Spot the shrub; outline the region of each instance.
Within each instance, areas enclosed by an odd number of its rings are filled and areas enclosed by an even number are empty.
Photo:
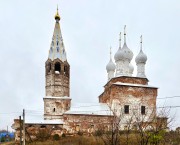
[[[62,137],[66,137],[66,136],[63,132]]]
[[[84,135],[82,134],[84,133],[80,131],[79,130],[77,134],[80,136]]]
[[[5,142],[5,137],[2,137],[0,138],[1,142]]]
[[[103,131],[102,130],[99,130],[95,131],[94,135],[97,136],[102,136],[103,135]]]
[[[50,137],[50,131],[47,129],[39,129],[39,131],[36,135],[37,140],[42,141],[48,140]]]
[[[53,140],[58,141],[60,138],[58,134],[56,134],[53,136]]]

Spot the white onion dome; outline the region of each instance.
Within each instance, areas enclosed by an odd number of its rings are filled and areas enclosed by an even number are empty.
[[[115,65],[112,60],[111,58],[109,62],[106,66],[106,68],[107,72],[111,71],[115,71],[116,66]]]
[[[139,53],[136,57],[135,60],[137,64],[140,63],[146,63],[147,59],[146,53],[145,55],[142,50],[142,48]]]
[[[123,55],[123,59],[126,60],[126,59],[130,62],[132,60],[133,56],[133,52],[128,48],[126,43],[125,42],[122,49],[123,53],[122,51]]]
[[[134,68],[134,67],[130,62],[129,67],[129,71],[132,75],[133,74]]]
[[[124,56],[123,58],[123,52],[121,48],[120,47],[116,53],[115,53],[114,57],[115,61],[122,60],[123,60]]]

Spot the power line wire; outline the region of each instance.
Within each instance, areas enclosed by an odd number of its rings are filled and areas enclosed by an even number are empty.
[[[157,98],[158,99],[163,99],[176,98],[180,98],[180,96],[173,96],[169,97]]]

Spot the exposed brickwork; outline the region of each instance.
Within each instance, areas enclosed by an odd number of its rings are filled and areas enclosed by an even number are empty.
[[[102,125],[107,128],[111,127],[110,126],[110,124],[109,124],[112,117],[110,116],[91,115],[75,114],[77,115],[71,114],[64,114],[63,116],[65,124],[64,127],[66,127],[68,132],[73,133],[75,133],[79,131],[84,132],[89,132],[94,131],[99,128],[100,125]]]
[[[148,83],[148,79],[146,78],[139,78],[135,77],[121,76],[122,77],[117,77],[113,78],[105,85],[105,89],[109,88],[113,83],[119,82],[123,83],[138,84],[147,85]]]
[[[44,118],[47,119],[62,119],[62,114],[68,110],[70,109],[71,101],[71,99],[56,99],[48,98],[44,98]]]
[[[156,102],[157,92],[157,88],[137,86],[133,86],[133,84],[147,85],[148,81],[148,80],[143,78],[125,77],[120,77],[118,78],[114,78],[109,81],[105,86],[104,92],[99,96],[99,102],[102,103],[106,103],[110,105],[113,109],[117,109],[118,114],[123,114],[123,118],[121,122],[121,129],[124,129],[126,125],[125,125],[126,120],[131,116],[138,116],[142,116],[141,111],[141,106],[145,106],[145,112],[144,117],[145,115],[145,120],[143,121],[148,121],[156,115]],[[125,104],[129,106],[129,112],[128,114],[124,114],[124,108]],[[128,85],[112,84],[117,82],[125,83],[129,83],[130,85]],[[135,118],[134,117],[134,122],[136,122]]]
[[[69,62],[62,62],[61,60],[57,59],[56,59],[53,61],[52,62],[49,58],[46,62],[46,96],[69,96],[70,94],[70,90],[69,92],[70,86],[70,71],[70,67],[68,63]],[[58,63],[60,64],[60,71],[58,72],[55,71],[55,64]]]
[[[45,67],[46,67],[46,96],[52,97],[50,98],[44,98],[44,119],[62,119],[62,114],[68,110],[70,109],[71,102],[71,98],[67,99],[68,96],[69,98],[70,92],[70,67],[67,61],[63,62],[59,59],[54,59],[56,60],[51,61],[51,59],[47,59]],[[57,97],[61,97],[62,98],[57,98]],[[64,96],[64,100],[63,98]]]
[[[129,96],[133,96],[135,98],[141,98],[148,99],[148,97],[151,101],[152,102],[156,103],[157,89],[158,88],[147,88],[131,86],[115,85],[113,85],[109,88],[105,89],[105,90],[99,97],[99,101],[102,103],[108,103],[108,100],[113,99],[124,99],[128,97]]]
[[[64,133],[66,133],[66,131],[67,130],[63,129],[63,125],[49,124],[25,124],[26,132],[26,141],[27,141],[33,140],[40,139],[39,136],[40,136],[40,132],[45,132],[46,130],[46,134],[43,135],[47,136],[48,135],[53,136],[54,134],[58,134],[60,136]],[[14,120],[13,129],[17,130],[15,132],[15,142],[18,143],[20,142],[20,124],[19,119],[16,119]],[[21,130],[23,134],[23,130],[21,127],[22,130]]]

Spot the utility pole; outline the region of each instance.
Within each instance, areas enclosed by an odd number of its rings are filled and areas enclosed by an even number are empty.
[[[23,145],[25,145],[25,109],[23,109]]]
[[[7,127],[7,132],[6,137],[6,141],[9,141],[9,136],[8,129],[8,125]]]
[[[21,116],[19,116],[19,120],[20,128],[20,145],[22,145],[22,125]]]

